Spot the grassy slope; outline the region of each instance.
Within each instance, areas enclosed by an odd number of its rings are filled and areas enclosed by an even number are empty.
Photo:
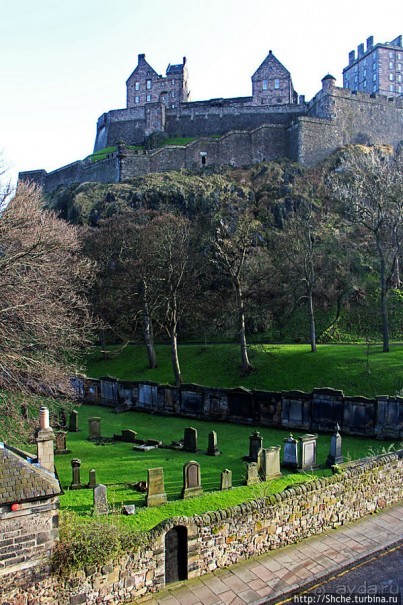
[[[122,503],[136,505],[137,515],[130,517],[119,517],[121,523],[125,523],[136,529],[145,530],[150,529],[163,519],[173,516],[200,514],[207,511],[231,506],[266,495],[282,491],[287,485],[311,479],[309,474],[290,474],[285,471],[283,478],[251,487],[244,486],[245,466],[243,456],[247,454],[252,427],[179,418],[163,418],[148,414],[131,412],[119,415],[114,414],[111,409],[95,406],[81,406],[79,414],[81,432],[67,434],[67,446],[71,451],[69,455],[56,456],[56,464],[61,482],[66,491],[61,500],[62,507],[85,517],[90,515],[92,508],[92,490],[68,491],[71,480],[71,458],[78,458],[82,461],[81,472],[81,483],[87,483],[89,470],[93,468],[97,470],[97,482],[108,485],[108,499],[113,508],[119,513]],[[88,431],[88,417],[100,416],[103,436],[109,437],[125,428],[136,430],[140,439],[154,438],[161,439],[166,444],[183,437],[184,427],[193,426],[197,429],[199,450],[196,454],[166,449],[157,449],[147,452],[134,452],[132,444],[119,442],[97,445],[87,441]],[[145,495],[134,490],[130,485],[147,478],[147,468],[163,467],[166,493],[170,501],[161,508],[145,508]],[[203,497],[185,501],[179,499],[182,486],[182,466],[192,458],[201,464],[202,485],[205,493]],[[343,440],[343,452],[346,457],[353,459],[366,456],[372,447],[378,448],[391,445],[376,443],[372,440],[345,436]],[[276,429],[259,428],[264,440],[263,446],[281,445],[290,432]],[[220,472],[226,468],[232,469],[234,489],[230,492],[219,492]],[[210,457],[205,454],[208,441],[208,433],[215,429],[222,456]],[[320,435],[318,442],[318,463],[323,466],[329,451],[330,435]],[[322,468],[317,472],[321,476],[330,474],[330,470]]]
[[[234,345],[212,345],[208,346],[192,345],[181,346],[179,352],[183,377],[185,382],[224,387],[235,387],[241,385],[250,388],[276,391],[297,389],[309,392],[316,387],[330,387],[343,390],[346,395],[358,395],[370,397],[383,394],[394,395],[403,388],[403,345],[394,345],[388,354],[382,353],[380,345],[371,345],[369,352],[366,345],[320,345],[314,355],[307,345],[258,345],[250,347],[250,358],[258,370],[249,376],[241,379],[239,373],[239,348]],[[149,380],[162,383],[172,383],[172,375],[169,346],[159,345],[157,349],[159,368],[152,370],[148,370],[145,348],[141,346],[128,346],[118,355],[104,361],[99,353],[94,354],[87,362],[87,374],[93,378],[108,375],[127,380]]]

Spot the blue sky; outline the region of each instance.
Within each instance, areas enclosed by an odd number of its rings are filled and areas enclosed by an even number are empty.
[[[348,53],[373,34],[375,43],[389,41],[403,32],[401,0],[389,0],[382,15],[371,7],[372,2],[340,0],[336,3],[323,0],[289,0],[285,2],[270,0],[78,0],[12,0],[4,2],[0,12],[0,148],[10,168],[10,175],[14,180],[18,171],[42,168],[50,171],[92,153],[97,119],[103,112],[125,106],[125,82],[137,64],[137,55],[142,52],[157,72],[164,75],[168,63],[180,63],[187,56],[192,100],[251,95],[251,75],[271,50],[291,73],[295,89],[309,100],[321,87],[321,78],[329,72],[336,77],[338,86],[342,85],[341,74],[348,61]]]

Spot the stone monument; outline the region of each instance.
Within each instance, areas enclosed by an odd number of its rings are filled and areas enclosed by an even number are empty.
[[[258,456],[258,469],[260,477],[262,481],[267,481],[281,476],[280,465],[280,454],[281,446],[272,446],[268,448],[263,448],[259,451]]]
[[[184,499],[192,497],[201,495],[203,492],[201,485],[200,466],[198,462],[194,461],[190,461],[184,465],[183,470],[183,481],[182,498]]]
[[[80,479],[80,472],[81,460],[75,458],[71,460],[72,472],[72,482],[70,488],[73,489],[81,489],[82,485]]]
[[[184,437],[183,450],[186,451],[196,453],[197,451],[197,431],[195,428],[191,427],[186,427],[184,433]]]
[[[291,432],[288,438],[284,439],[284,443],[283,460],[282,465],[283,467],[295,469],[298,468],[298,441],[292,436]]]
[[[317,467],[317,442],[318,434],[305,434],[299,438],[301,459],[299,468],[302,470],[306,470],[313,469]]]
[[[78,432],[79,430],[78,417],[79,415],[77,410],[72,410],[72,411],[69,416],[69,426],[68,428],[69,432]]]
[[[164,479],[163,468],[152,468],[148,470],[147,492],[146,501],[146,506],[150,507],[154,506],[158,506],[167,502],[167,496],[165,492],[164,483]]]
[[[343,463],[344,459],[342,453],[342,438],[339,431],[341,427],[336,423],[335,432],[331,438],[329,454],[326,460],[326,466],[330,467],[337,464]]]
[[[257,462],[252,462],[247,464],[247,470],[246,485],[248,486],[256,484],[260,482],[260,480]]]
[[[88,419],[88,427],[89,431],[88,440],[96,440],[101,438],[101,418],[99,417],[93,417]]]
[[[212,456],[216,456],[220,455],[220,452],[217,445],[217,435],[215,431],[211,431],[208,436],[208,448],[206,454]]]
[[[225,470],[221,472],[220,491],[224,491],[232,489],[232,471],[228,469],[225,469]]]
[[[259,431],[254,431],[254,433],[249,436],[249,453],[248,460],[253,462],[257,462],[257,455],[259,451],[263,445],[263,437],[261,436]]]
[[[107,489],[105,485],[99,484],[94,488],[93,492],[94,514],[108,514],[109,510],[107,498]]]

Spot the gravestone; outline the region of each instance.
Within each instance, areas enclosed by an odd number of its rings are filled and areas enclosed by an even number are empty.
[[[81,489],[82,487],[80,479],[80,472],[81,460],[80,460],[76,458],[71,460],[72,472],[72,482],[70,488],[73,489]]]
[[[187,427],[184,431],[184,438],[183,449],[184,451],[193,452],[193,453],[197,452],[197,431],[195,428],[191,427]]]
[[[262,481],[267,481],[281,476],[280,465],[280,454],[281,446],[272,446],[268,448],[263,448],[259,451],[258,456],[258,470]]]
[[[248,486],[256,484],[260,482],[259,474],[258,469],[258,465],[256,462],[252,462],[247,464],[247,470],[246,485]]]
[[[55,435],[55,454],[60,455],[70,453],[70,450],[67,449],[66,444],[66,432],[57,432]]]
[[[136,510],[135,505],[123,505],[122,509],[122,513],[126,515],[131,515],[135,514]]]
[[[137,432],[134,431],[130,429],[125,429],[121,431],[121,440],[125,442],[134,443],[136,440],[137,436]]]
[[[198,462],[194,461],[190,461],[184,465],[183,470],[183,481],[182,498],[184,499],[201,495],[203,492],[201,485],[200,466]]]
[[[95,469],[91,469],[89,472],[89,480],[88,487],[92,489],[94,489],[95,488],[97,484],[96,479],[96,471]]]
[[[232,471],[228,469],[226,469],[220,473],[222,474],[221,475],[220,490],[223,491],[232,489]]]
[[[93,492],[93,496],[94,514],[108,514],[109,510],[107,498],[107,489],[105,485],[99,484],[94,488]]]
[[[67,427],[67,420],[66,413],[64,409],[61,409],[59,412],[59,426],[65,428]]]
[[[158,506],[167,502],[167,497],[165,492],[164,483],[164,479],[163,468],[153,468],[148,470],[147,492],[146,501],[146,506],[150,507],[154,506]]]
[[[93,417],[88,419],[88,427],[89,431],[88,440],[96,440],[101,438],[101,418],[99,417]]]
[[[217,446],[217,435],[215,431],[211,431],[208,436],[208,448],[206,454],[212,456],[216,456],[220,455],[220,452]]]
[[[254,433],[249,436],[249,455],[248,459],[253,462],[257,462],[257,456],[259,451],[263,445],[263,437],[261,436],[259,431],[254,431]]]
[[[79,427],[78,418],[79,415],[77,410],[72,410],[72,411],[69,416],[69,429],[68,427],[69,432],[77,432],[79,431]]]
[[[336,423],[335,432],[331,437],[330,448],[329,453],[326,462],[326,466],[330,467],[337,464],[343,463],[344,459],[342,453],[342,438],[339,432],[340,426]]]
[[[312,469],[317,467],[317,442],[318,434],[306,434],[298,438],[300,441],[300,453],[301,459],[299,468],[302,470]]]
[[[283,459],[282,466],[285,467],[294,469],[298,467],[298,440],[294,439],[292,434],[290,433],[289,437],[284,440],[284,444]]]

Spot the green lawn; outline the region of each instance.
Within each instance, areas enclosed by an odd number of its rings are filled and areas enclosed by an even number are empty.
[[[248,454],[249,436],[256,427],[238,425],[172,417],[163,417],[137,412],[128,412],[120,415],[114,414],[111,408],[84,405],[79,408],[80,432],[67,434],[67,445],[71,454],[56,456],[56,465],[65,493],[61,498],[61,507],[76,513],[83,518],[90,518],[93,502],[92,490],[68,490],[72,479],[71,460],[78,457],[81,461],[81,483],[87,483],[90,469],[96,469],[97,481],[108,486],[108,499],[113,509],[119,512],[123,503],[136,505],[137,514],[129,517],[119,517],[121,523],[127,524],[134,529],[148,530],[164,519],[174,516],[200,514],[207,511],[224,508],[281,491],[291,484],[312,479],[310,474],[284,472],[282,478],[250,487],[245,486],[245,464],[243,456]],[[120,434],[122,428],[130,428],[136,431],[140,439],[157,438],[168,444],[183,437],[185,427],[192,426],[198,430],[198,450],[196,454],[160,448],[146,452],[133,451],[133,444],[117,442],[100,445],[88,441],[88,418],[93,416],[101,417],[102,437],[112,437],[114,433]],[[134,490],[130,485],[147,479],[147,468],[164,468],[165,487],[169,503],[157,508],[145,508],[145,495]],[[183,465],[190,460],[197,460],[201,466],[201,479],[205,495],[191,500],[180,500]],[[372,447],[379,451],[386,445],[373,440],[344,436],[343,441],[343,453],[348,460],[367,456]],[[289,431],[257,427],[264,439],[263,446],[282,445]],[[329,450],[330,435],[320,435],[318,441],[318,462],[322,467],[315,474],[321,476],[332,474],[330,470],[323,467]],[[223,452],[221,456],[213,457],[205,455],[210,430],[217,431],[219,449]],[[226,467],[232,471],[234,489],[229,492],[219,492],[220,474]],[[301,431],[295,431],[295,436],[301,435]]]
[[[390,353],[383,353],[380,345],[372,345],[368,348],[365,344],[355,345],[319,345],[316,353],[312,353],[308,345],[254,345],[250,347],[250,358],[257,370],[250,375],[241,379],[239,371],[240,363],[238,346],[229,344],[207,345],[183,345],[178,348],[184,382],[216,387],[236,387],[241,385],[249,388],[275,391],[296,390],[311,391],[316,387],[330,387],[343,390],[345,394],[350,396],[357,395],[371,397],[378,395],[394,395],[403,388],[403,345],[392,345]],[[170,349],[168,345],[160,345],[156,347],[159,365],[155,370],[148,369],[145,347],[133,345],[125,348],[118,354],[118,350],[110,347],[110,358],[105,360],[99,350],[87,359],[87,376],[96,377],[109,375],[123,380],[147,380],[163,383],[173,383],[173,377],[170,361]]]

